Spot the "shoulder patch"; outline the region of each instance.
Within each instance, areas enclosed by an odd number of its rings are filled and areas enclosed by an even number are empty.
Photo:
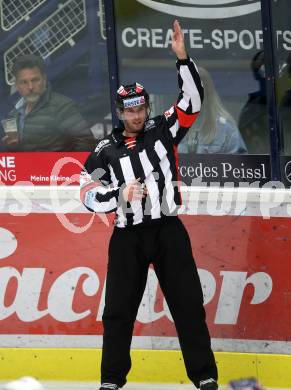
[[[110,140],[108,139],[103,139],[105,140],[101,140],[98,144],[95,150],[95,152],[98,156],[102,150],[106,147],[110,145]]]
[[[155,121],[152,119],[148,120],[145,124],[144,131],[147,131],[155,127]]]

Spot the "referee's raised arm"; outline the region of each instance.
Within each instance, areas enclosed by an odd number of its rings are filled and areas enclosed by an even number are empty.
[[[200,111],[204,95],[203,92],[203,88],[197,68],[194,62],[187,53],[185,45],[184,35],[179,23],[176,19],[173,26],[172,43],[172,49],[177,57],[176,65],[178,73],[178,84],[180,91],[175,105],[165,112],[164,115],[167,121],[169,129],[175,144],[178,144],[185,135],[198,116]]]

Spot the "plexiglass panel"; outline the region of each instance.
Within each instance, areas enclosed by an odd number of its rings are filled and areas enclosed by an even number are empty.
[[[263,57],[263,38],[261,22],[261,8],[260,1],[221,0],[217,1],[188,1],[184,0],[174,1],[126,0],[128,1],[115,0],[115,7],[121,82],[128,83],[138,81],[144,84],[151,94],[153,115],[162,113],[175,101],[177,92],[174,57],[171,51],[171,31],[173,19],[178,18],[183,28],[189,54],[196,62],[200,69],[201,76],[205,87],[205,98],[200,116],[180,145],[179,152],[189,154],[269,154],[269,143]]]

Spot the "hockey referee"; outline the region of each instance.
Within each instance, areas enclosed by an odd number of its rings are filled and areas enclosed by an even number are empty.
[[[88,157],[81,175],[81,198],[84,204],[90,211],[104,213],[115,212],[115,226],[110,242],[104,313],[102,318],[104,327],[101,372],[101,390],[116,390],[125,385],[127,375],[131,367],[130,348],[135,320],[145,287],[149,265],[152,264],[154,268],[175,324],[188,376],[197,388],[204,390],[217,390],[217,369],[210,342],[210,337],[206,323],[202,289],[193,256],[189,236],[177,213],[181,200],[178,183],[177,146],[197,117],[203,100],[203,89],[197,69],[193,61],[187,54],[185,47],[184,36],[178,21],[173,24],[172,49],[177,57],[178,84],[180,91],[176,104],[162,115],[149,119],[150,111],[149,95],[141,84],[137,83],[120,87],[117,92],[116,103],[117,112],[123,124],[122,128],[115,128],[110,135],[99,142],[94,152]]]

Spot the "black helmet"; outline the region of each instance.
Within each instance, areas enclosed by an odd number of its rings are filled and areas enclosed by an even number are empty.
[[[117,91],[116,102],[116,108],[119,110],[123,111],[124,108],[134,107],[140,105],[145,104],[149,107],[149,96],[147,92],[144,87],[140,84],[136,82],[136,83],[128,85],[123,86],[122,84]]]

